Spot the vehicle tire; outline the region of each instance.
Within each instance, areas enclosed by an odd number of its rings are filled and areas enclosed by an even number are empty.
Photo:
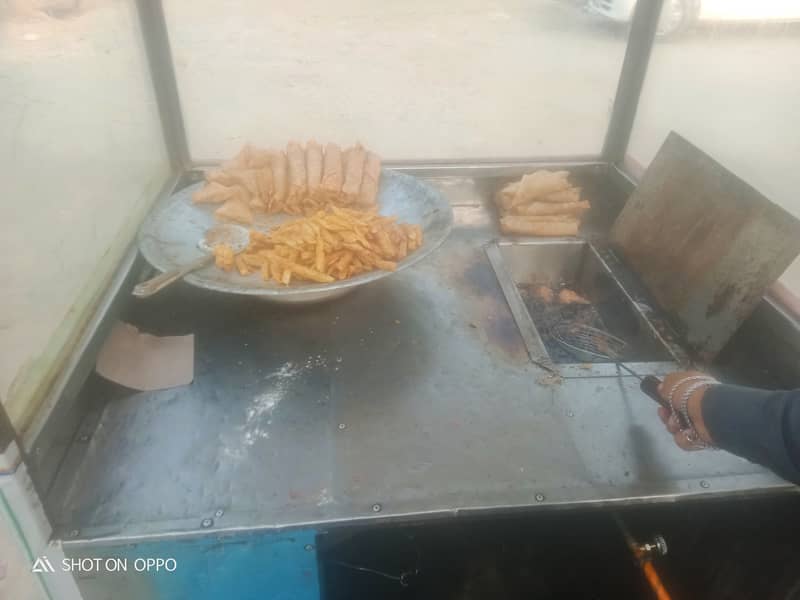
[[[686,27],[690,20],[690,8],[688,0],[663,0],[663,6],[656,32],[656,36],[661,39],[673,37],[681,32]]]

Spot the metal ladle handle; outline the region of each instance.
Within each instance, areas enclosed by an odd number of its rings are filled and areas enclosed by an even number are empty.
[[[152,296],[171,284],[181,279],[186,275],[211,263],[214,259],[214,254],[207,254],[179,268],[166,272],[140,283],[133,288],[132,294],[137,297],[144,298]]]

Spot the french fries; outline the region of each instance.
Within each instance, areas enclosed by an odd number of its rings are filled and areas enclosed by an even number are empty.
[[[326,211],[320,211],[309,217],[302,217],[279,226],[267,233],[252,230],[247,248],[236,256],[230,247],[221,245],[214,248],[216,266],[229,272],[234,268],[244,276],[258,271],[265,281],[272,280],[283,285],[289,285],[294,279],[318,283],[330,283],[377,269],[396,270],[397,263],[423,244],[423,232],[419,225],[399,223],[393,218],[356,210],[332,206]]]

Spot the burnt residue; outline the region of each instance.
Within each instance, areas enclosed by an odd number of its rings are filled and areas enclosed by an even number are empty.
[[[502,350],[505,355],[514,359],[518,362],[522,362],[527,361],[528,354],[518,328],[512,316],[508,313],[502,313],[498,312],[488,316],[484,324],[486,336],[486,340],[491,346]]]
[[[497,278],[492,268],[484,256],[476,256],[481,259],[471,263],[464,270],[463,275],[463,279],[470,291],[480,296],[488,296],[501,294],[501,292]]]
[[[620,247],[631,265],[642,277],[664,307],[669,310],[677,310],[684,307],[694,289],[709,277],[721,259],[727,254],[730,244],[737,236],[746,223],[748,214],[733,212],[723,215],[710,210],[706,213],[697,213],[695,205],[685,206],[667,203],[654,203],[647,200],[648,208],[637,213],[636,218],[626,219],[622,216],[615,229],[615,241]]]
[[[709,318],[714,316],[721,312],[730,302],[732,298],[735,298],[738,294],[738,290],[736,284],[730,284],[717,291],[712,301],[708,306],[706,312],[706,317]]]
[[[510,360],[518,365],[529,361],[527,350],[516,323],[511,313],[496,276],[482,248],[472,248],[463,252],[471,258],[460,271],[454,274],[454,282],[458,288],[463,289],[463,295],[469,299],[470,314],[466,322],[467,332],[478,337],[493,354],[499,351],[504,360]]]

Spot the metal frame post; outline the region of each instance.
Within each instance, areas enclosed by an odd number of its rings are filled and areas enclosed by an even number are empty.
[[[161,0],[135,0],[139,17],[141,30],[158,107],[166,146],[174,169],[181,172],[189,168],[191,163],[185,127],[180,102],[178,89],[165,17]]]
[[[644,81],[647,71],[663,3],[663,0],[638,0],[633,15],[628,42],[609,124],[602,152],[603,160],[612,165],[621,165],[627,149]]]

